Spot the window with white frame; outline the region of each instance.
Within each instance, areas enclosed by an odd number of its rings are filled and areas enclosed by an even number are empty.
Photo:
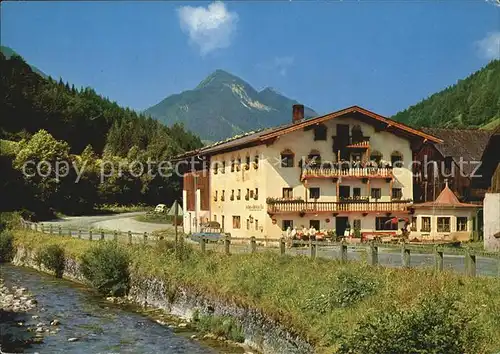
[[[467,225],[468,223],[468,218],[466,217],[457,217],[456,230],[459,231],[467,231],[468,229]]]
[[[422,217],[421,220],[421,227],[420,231],[423,232],[430,232],[431,230],[431,218],[429,217]]]
[[[450,232],[450,217],[438,217],[437,220],[437,231],[440,232]]]

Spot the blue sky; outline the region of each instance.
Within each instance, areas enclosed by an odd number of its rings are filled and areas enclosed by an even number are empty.
[[[400,1],[345,1],[340,2],[328,1],[235,1],[222,3],[200,2],[124,2],[2,2],[1,41],[21,54],[25,59],[53,77],[60,77],[78,86],[88,86],[122,105],[141,110],[172,94],[195,87],[201,80],[216,69],[221,68],[241,77],[257,89],[269,86],[323,113],[356,104],[384,115],[391,115],[470,74],[500,55],[500,7],[494,0]]]

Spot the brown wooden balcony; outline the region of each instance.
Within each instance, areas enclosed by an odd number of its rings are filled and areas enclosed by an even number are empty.
[[[295,212],[303,214],[310,213],[330,213],[353,212],[369,213],[380,212],[388,213],[397,212],[407,212],[411,204],[411,200],[405,200],[386,202],[351,201],[327,202],[318,202],[312,201],[308,202],[296,200],[287,201],[281,200],[279,201],[267,201],[267,209],[269,214],[290,213],[295,213]]]
[[[321,168],[315,167],[313,168],[307,168],[302,171],[301,179],[324,178],[337,178],[341,177],[348,178],[374,178],[393,179],[393,172],[392,168],[384,167],[360,167],[338,168]]]

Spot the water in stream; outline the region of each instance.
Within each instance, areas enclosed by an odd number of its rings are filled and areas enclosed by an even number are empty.
[[[206,353],[218,353],[219,351],[187,337],[174,333],[172,329],[161,325],[143,315],[126,310],[119,306],[111,304],[98,297],[94,292],[69,281],[57,279],[48,275],[42,274],[30,269],[1,264],[1,270],[6,286],[26,287],[34,295],[39,305],[27,316],[27,322],[24,326],[34,327],[40,322],[46,323],[45,328],[55,329],[48,324],[54,319],[58,319],[60,323],[58,332],[54,334],[45,333],[43,344],[34,344],[23,351],[26,353],[80,353],[84,354],[93,353],[185,353],[193,354]],[[74,342],[68,342],[68,338],[79,338]],[[37,315],[40,317],[32,320],[31,315]]]

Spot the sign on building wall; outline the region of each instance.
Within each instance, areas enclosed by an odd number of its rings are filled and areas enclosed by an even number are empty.
[[[264,209],[264,206],[261,204],[255,204],[253,205],[247,205],[246,208],[247,210],[252,211],[260,211]]]

